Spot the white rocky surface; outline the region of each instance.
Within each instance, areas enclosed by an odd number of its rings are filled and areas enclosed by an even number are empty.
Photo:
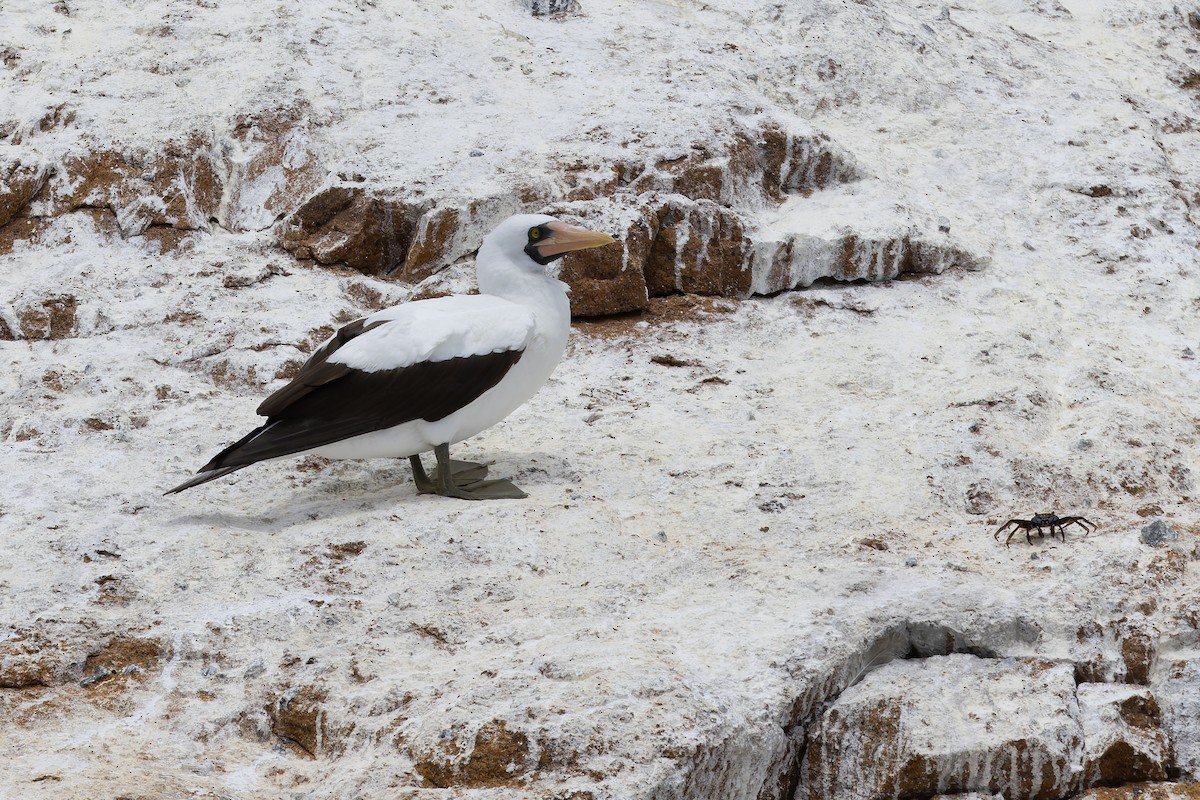
[[[1097,674],[1166,684],[1168,665],[1197,657],[1197,436],[1200,436],[1200,17],[1189,7],[1156,2],[580,2],[577,11],[533,17],[530,4],[372,1],[277,5],[13,0],[0,7],[0,160],[52,168],[91,151],[158,147],[199,130],[220,152],[200,155],[221,174],[247,177],[179,251],[103,231],[81,212],[0,257],[0,708],[5,710],[0,796],[780,798],[795,784],[797,741],[825,704],[878,658],[904,654],[910,622],[952,630],[974,653],[1074,659],[1084,641]],[[160,496],[214,452],[255,425],[254,407],[329,326],[408,295],[408,288],[337,270],[298,265],[260,228],[277,215],[273,172],[256,172],[253,128],[239,128],[239,116],[289,108],[306,120],[297,180],[335,175],[450,200],[490,196],[560,180],[561,164],[678,158],[746,121],[768,116],[795,130],[824,130],[865,176],[853,189],[890,204],[898,223],[948,229],[986,267],[876,285],[818,286],[803,292],[706,304],[707,312],[581,327],[552,382],[523,411],[456,449],[456,456],[496,460],[532,496],[527,501],[477,505],[414,495],[403,463],[289,461],[254,468],[169,500]],[[1091,536],[1003,546],[991,537],[1007,518],[1079,512],[1100,525]],[[807,219],[802,233],[838,224],[808,197],[749,211],[752,223],[777,232],[788,217]],[[1180,534],[1161,548],[1141,543],[1139,531],[1166,517]],[[143,214],[122,231],[154,232],[151,202],[129,206]],[[1184,743],[1186,776],[1195,774],[1195,742]]]
[[[1064,797],[1076,786],[1083,771],[1087,729],[1082,723],[1071,663],[1026,659],[987,659],[961,653],[918,660],[890,662],[841,694],[813,728],[808,745],[808,761],[799,797],[815,800],[842,798],[928,797],[959,792],[995,792],[1007,797]],[[1111,725],[1092,725],[1093,736],[1107,734]]]

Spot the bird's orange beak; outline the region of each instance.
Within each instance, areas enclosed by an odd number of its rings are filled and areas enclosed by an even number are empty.
[[[540,241],[534,246],[542,257],[550,257],[577,250],[600,246],[612,243],[616,240],[606,233],[592,231],[558,221],[554,221],[545,225],[551,232],[551,236]]]

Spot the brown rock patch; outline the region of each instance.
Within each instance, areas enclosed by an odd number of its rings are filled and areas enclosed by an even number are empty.
[[[1077,796],[1074,800],[1200,800],[1200,783],[1174,783],[1140,782],[1123,786],[1110,788],[1093,788]]]
[[[230,158],[231,153],[225,152],[227,180],[227,196],[221,210],[221,225],[234,230],[261,230],[300,207],[317,189],[326,176],[307,130],[308,106],[302,105],[295,108],[254,115],[243,115],[237,119],[226,150],[245,157]]]
[[[49,187],[48,206],[51,217],[84,207],[109,209],[114,215],[123,236],[140,235],[153,224],[186,231],[206,229],[217,213],[221,195],[220,181],[212,157],[213,143],[206,135],[194,133],[185,138],[166,142],[160,148],[125,151],[98,149],[67,155]]]
[[[577,203],[570,206],[552,207],[546,212],[577,224],[609,232],[619,241],[613,244],[569,253],[563,258],[560,278],[571,287],[571,310],[574,317],[591,317],[645,310],[648,302],[647,288],[642,268],[647,259],[654,227],[654,218],[646,209],[640,209],[618,224],[623,225],[620,230],[613,229],[614,224],[595,217],[595,205]]]
[[[79,662],[75,660],[75,652],[77,648],[63,639],[52,639],[37,631],[19,630],[0,644],[0,689],[14,689],[55,686],[68,680],[78,671]]]
[[[31,155],[0,157],[0,227],[4,226],[26,207],[45,183],[47,175],[46,164]]]
[[[47,339],[56,340],[68,338],[74,334],[78,302],[75,297],[68,295],[54,295],[19,306],[15,309],[19,328],[13,332],[6,323],[0,333],[0,338],[11,340],[16,339]]]
[[[312,686],[302,686],[288,689],[266,709],[271,722],[271,731],[276,735],[295,744],[298,748],[311,757],[316,757],[325,745],[326,729],[324,706],[327,698],[325,690]]]
[[[889,665],[839,698],[813,729],[808,742],[799,797],[821,800],[851,796],[865,800],[901,797],[929,797],[939,793],[985,792],[1043,800],[1062,797],[1071,790],[1073,756],[1082,748],[1082,737],[1070,713],[1074,686],[1064,664],[1033,659],[1016,659],[1010,665],[960,654]],[[929,710],[969,698],[986,705],[997,690],[1021,704],[1020,712],[1006,714],[971,705],[969,738],[984,737],[969,746],[927,724]],[[1026,686],[1043,688],[1026,694]]]
[[[299,259],[311,259],[326,265],[343,264],[366,274],[378,274],[394,270],[402,264],[413,239],[416,220],[422,209],[398,200],[384,197],[356,186],[339,185],[323,190],[309,199],[283,223],[279,236],[280,245]]]
[[[421,217],[404,263],[403,275],[406,280],[419,281],[431,275],[451,260],[452,246],[454,239],[459,233],[463,215],[459,208],[452,206],[434,208]]]
[[[743,297],[750,294],[751,276],[748,261],[750,247],[741,218],[734,212],[709,200],[692,202],[670,196],[653,213],[659,225],[645,265],[646,286],[649,293],[656,296],[677,292],[705,295]]]
[[[1149,685],[1151,671],[1156,653],[1155,643],[1149,633],[1139,628],[1132,628],[1124,630],[1120,639],[1120,649],[1125,668],[1125,681],[1132,684]]]
[[[431,788],[484,788],[519,785],[532,767],[530,755],[531,750],[528,736],[523,731],[509,730],[504,720],[491,720],[479,728],[470,751],[464,757],[456,740],[449,740],[438,747],[438,752],[415,758],[417,771]]]

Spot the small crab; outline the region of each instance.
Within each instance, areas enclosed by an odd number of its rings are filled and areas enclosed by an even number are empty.
[[[1080,516],[1068,516],[1060,517],[1051,512],[1039,512],[1030,519],[1010,519],[995,532],[994,537],[998,542],[999,535],[1013,525],[1004,544],[1009,545],[1014,535],[1023,530],[1029,544],[1032,544],[1031,533],[1035,529],[1039,537],[1045,537],[1044,529],[1049,529],[1052,538],[1057,531],[1065,543],[1065,527],[1072,524],[1078,525],[1084,529],[1086,535],[1096,528],[1096,524]]]

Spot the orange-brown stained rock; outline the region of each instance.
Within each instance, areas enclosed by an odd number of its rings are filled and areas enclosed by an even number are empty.
[[[1125,784],[1131,780],[1165,780],[1167,776],[1165,767],[1161,760],[1156,759],[1137,749],[1127,742],[1119,741],[1112,744],[1097,757],[1089,772],[1089,782],[1101,786],[1113,786]]]
[[[533,186],[519,186],[508,192],[465,200],[440,202],[417,220],[413,236],[400,277],[413,283],[424,280],[460,258],[477,250],[487,234],[512,214],[542,206],[545,202],[539,189]]]
[[[416,220],[422,209],[391,198],[381,197],[360,187],[339,185],[327,188],[313,196],[284,221],[279,232],[279,244],[299,259],[312,259],[322,264],[343,264],[367,274],[377,274],[394,269],[403,264],[412,240]]]
[[[892,236],[866,238],[852,232],[830,239],[809,235],[786,235],[779,240],[758,243],[751,256],[752,284],[755,292],[771,293],[808,285],[822,277],[841,281],[880,281],[892,279],[904,274],[939,273],[952,267],[975,268],[980,260],[948,244],[931,243],[917,238],[911,232],[901,231]]]
[[[767,125],[760,130],[755,145],[762,176],[762,191],[766,199],[780,201],[789,193],[810,194],[815,191],[857,179],[860,175],[857,167],[846,157],[836,153],[828,136],[824,134],[792,135],[775,125]]]
[[[582,318],[645,310],[648,302],[647,289],[643,272],[650,248],[654,219],[646,209],[628,219],[622,230],[613,230],[588,218],[586,205],[575,204],[568,210],[564,207],[551,207],[547,213],[567,217],[587,227],[605,230],[618,240],[613,244],[568,253],[563,257],[560,278],[571,287],[570,299],[572,316]]]
[[[568,202],[588,201],[603,197],[611,197],[617,190],[631,185],[641,175],[645,172],[645,164],[635,161],[620,161],[609,164],[591,164],[581,161],[576,161],[562,166],[562,181],[568,188],[564,199]],[[527,203],[535,198],[523,198]]]
[[[238,117],[225,150],[235,150],[235,158],[226,158],[227,196],[221,210],[221,225],[234,230],[260,230],[270,226],[276,219],[297,209],[320,186],[326,175],[307,130],[308,106],[302,105],[294,108]]]
[[[1062,797],[1073,787],[1073,767],[1083,744],[1077,722],[1070,716],[1074,685],[1069,664],[1027,659],[987,660],[961,655],[891,663],[843,694],[812,730],[807,749],[801,796],[813,800],[837,800],[850,795],[863,800],[903,797],[927,797],[940,793],[986,792],[1042,800]],[[929,724],[931,711],[947,705],[973,709],[973,714],[958,721],[963,732],[943,734],[938,726]]]
[[[307,754],[316,757],[323,748],[326,730],[324,705],[328,695],[324,690],[313,686],[302,686],[289,689],[267,708],[271,723],[271,731],[282,738],[292,741]]]
[[[432,209],[419,220],[404,263],[403,276],[407,281],[418,282],[433,274],[452,260],[451,247],[463,221],[463,215],[459,208],[452,206],[445,206]]]
[[[1078,685],[1077,694],[1084,739],[1082,786],[1115,786],[1131,782],[1165,780],[1170,767],[1171,750],[1162,727],[1162,714],[1157,700],[1150,690],[1126,684],[1107,684],[1086,683]]]
[[[415,757],[415,768],[430,787],[447,788],[482,788],[518,785],[531,769],[530,743],[527,735],[520,731],[509,730],[504,720],[491,720],[479,728],[470,751],[464,757],[454,739],[440,745],[437,752]]]
[[[67,155],[49,189],[49,214],[54,216],[83,207],[107,208],[113,211],[123,235],[138,235],[151,225],[164,225],[183,230],[203,230],[217,214],[221,195],[221,184],[212,158],[213,142],[209,136],[194,133],[185,138],[166,142],[159,149],[130,151],[94,150]]]
[[[1153,638],[1146,631],[1136,628],[1128,628],[1120,633],[1120,646],[1121,654],[1125,667],[1125,682],[1140,685],[1148,685],[1155,655],[1155,644]]]
[[[39,237],[49,226],[50,222],[47,218],[19,215],[11,219],[7,224],[0,228],[0,255],[5,255],[11,252],[18,241],[37,241]]]
[[[1124,723],[1132,728],[1148,730],[1157,730],[1161,728],[1162,716],[1160,705],[1153,694],[1133,694],[1118,704],[1118,712],[1121,719]]]
[[[97,651],[89,655],[82,666],[85,679],[103,672],[118,673],[133,668],[144,671],[154,668],[161,662],[168,649],[159,639],[124,636],[115,636]]]
[[[1122,618],[1103,625],[1096,622],[1090,622],[1079,628],[1071,652],[1076,665],[1077,678],[1081,682],[1096,683],[1113,682],[1148,685],[1157,654],[1156,637],[1135,621]]]
[[[0,158],[0,227],[4,226],[19,212],[25,208],[45,183],[47,170],[42,161],[31,156],[23,158]]]
[[[1140,782],[1123,786],[1110,788],[1094,788],[1077,795],[1073,800],[1200,800],[1200,783],[1176,783]]]
[[[77,676],[80,665],[74,652],[76,645],[61,638],[55,640],[38,631],[17,630],[0,644],[0,689],[55,686]]]
[[[78,302],[75,297],[68,295],[55,295],[15,308],[19,328],[18,332],[9,330],[7,324],[0,332],[0,338],[11,339],[64,339],[74,335]]]
[[[168,646],[158,639],[129,636],[114,636],[103,646],[88,656],[82,667],[82,677],[79,684],[87,701],[114,713],[121,714],[132,714],[134,699],[129,692],[149,679],[170,651]]]
[[[751,277],[748,259],[749,245],[741,218],[733,211],[709,200],[693,202],[669,196],[652,211],[659,224],[645,264],[646,287],[650,295],[659,296],[675,292],[736,297],[745,297],[750,293]]]
[[[659,162],[656,166],[670,177],[670,191],[693,200],[704,199],[717,202],[730,200],[728,186],[729,172],[727,162],[708,159],[702,153],[671,161]]]
[[[842,281],[864,280],[873,281],[887,280],[906,272],[914,272],[914,260],[907,236],[879,241],[865,240],[853,233],[842,238],[841,255],[835,265],[834,279]]]

